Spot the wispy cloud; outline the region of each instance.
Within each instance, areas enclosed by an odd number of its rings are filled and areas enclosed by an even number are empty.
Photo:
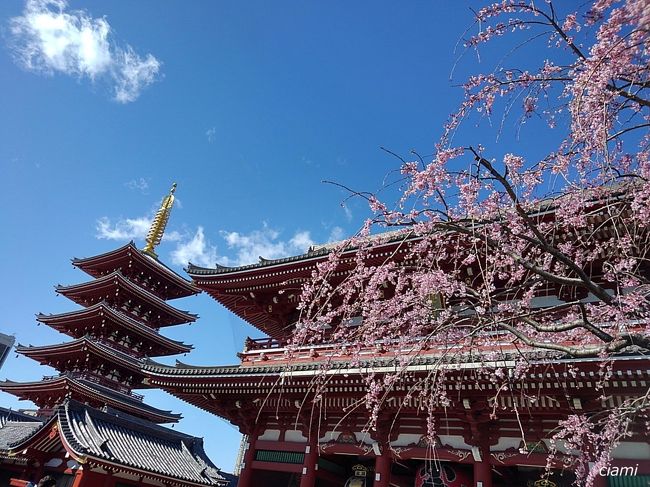
[[[139,178],[131,180],[123,184],[126,188],[133,190],[139,190],[144,194],[148,194],[149,185],[148,180],[141,177]]]
[[[216,139],[216,127],[212,127],[206,131],[206,136],[209,143],[213,143]]]
[[[343,203],[341,205],[343,209],[345,216],[346,220],[349,222],[351,222],[353,218],[353,213],[350,207]]]
[[[320,164],[319,164],[313,160],[313,159],[306,156],[302,156],[301,160],[304,165],[315,167],[320,167]]]
[[[151,218],[146,217],[130,218],[119,220],[114,223],[107,217],[102,217],[97,221],[96,228],[96,236],[98,239],[117,240],[129,240],[144,239],[146,236],[151,224]]]
[[[171,258],[173,263],[181,266],[185,266],[190,262],[205,267],[209,267],[214,266],[218,259],[217,254],[217,248],[209,243],[205,237],[203,227],[199,226],[196,232],[191,239],[181,241],[177,244],[176,249],[171,252]]]
[[[184,266],[191,262],[195,264],[208,267],[214,265],[218,259],[216,246],[211,245],[205,238],[203,226],[199,226],[193,235],[188,232],[166,231],[163,238],[163,243],[175,242],[175,247],[170,254],[172,262],[180,266]],[[143,216],[136,218],[128,218],[112,221],[107,217],[103,217],[97,220],[96,227],[96,238],[100,239],[122,241],[137,240],[144,241],[151,225],[152,217]],[[228,264],[228,258],[224,259]]]
[[[140,57],[129,44],[121,48],[111,39],[111,27],[105,17],[93,18],[87,12],[80,10],[67,10],[68,6],[66,0],[27,0],[23,14],[12,19],[10,26],[12,48],[18,62],[28,70],[48,74],[59,72],[81,78],[86,77],[93,81],[102,80],[109,83],[112,87],[114,99],[122,104],[136,100],[142,90],[156,79],[161,65],[160,61],[150,54]]]
[[[309,232],[305,231],[298,231],[288,240],[284,240],[280,239],[280,232],[271,228],[264,222],[262,230],[256,230],[246,234],[235,232],[221,232],[222,237],[224,238],[229,248],[234,251],[236,257],[232,260],[235,265],[244,265],[258,262],[259,256],[269,259],[279,258],[306,252],[310,246],[314,244]]]
[[[331,231],[328,239],[328,243],[333,242],[340,241],[344,239],[345,237],[345,233],[343,228],[338,226],[334,226]]]
[[[144,240],[150,228],[152,222],[153,216],[143,216],[143,217],[119,219],[113,222],[109,217],[103,217],[97,220],[96,225],[96,238],[100,239],[124,241],[131,240]],[[176,231],[167,231],[164,235],[164,241],[179,241],[183,239],[183,235]]]
[[[314,244],[309,231],[296,231],[289,239],[283,239],[280,232],[263,223],[263,228],[246,233],[221,231],[220,234],[229,250],[220,254],[217,247],[206,238],[203,226],[198,226],[195,232],[166,231],[163,240],[163,244],[173,242],[174,246],[169,255],[173,264],[185,267],[189,262],[204,267],[212,267],[217,263],[234,266],[250,264],[258,262],[260,256],[269,259],[281,258],[306,252]],[[144,240],[150,228],[152,216],[114,220],[104,217],[98,219],[96,225],[96,238],[117,241]],[[329,240],[338,240],[343,234],[343,229],[334,226]]]

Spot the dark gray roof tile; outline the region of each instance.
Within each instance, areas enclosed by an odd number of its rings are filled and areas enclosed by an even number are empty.
[[[200,439],[130,417],[124,414],[117,415],[96,410],[75,401],[69,401],[58,409],[59,423],[69,445],[75,451],[80,454],[121,464],[125,466],[189,482],[205,485],[226,485],[225,480],[206,455]]]
[[[0,424],[0,451],[5,451],[14,445],[29,437],[39,429],[43,424],[39,421],[8,421]]]

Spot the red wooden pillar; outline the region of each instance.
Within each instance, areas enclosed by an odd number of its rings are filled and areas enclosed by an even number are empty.
[[[253,470],[252,466],[255,458],[255,448],[257,433],[256,429],[248,437],[247,448],[244,456],[244,460],[239,474],[238,487],[254,487],[252,483],[252,478]]]
[[[390,481],[392,458],[388,444],[381,445],[381,454],[375,457],[375,477],[373,487],[389,487]]]
[[[493,487],[492,476],[492,467],[490,461],[491,458],[489,446],[484,439],[480,447],[473,447],[474,463],[473,473],[474,475],[474,483],[475,487]]]
[[[316,474],[318,455],[318,434],[315,432],[311,432],[308,443],[305,448],[305,454],[300,485],[300,487],[314,487],[316,480]]]
[[[73,483],[72,482],[72,487],[80,487],[83,485],[84,481],[84,472],[82,468],[80,466],[80,468],[76,470]]]
[[[491,464],[489,463],[489,459],[484,459],[483,461],[474,463],[474,483],[476,487],[493,487],[492,478],[492,473]]]

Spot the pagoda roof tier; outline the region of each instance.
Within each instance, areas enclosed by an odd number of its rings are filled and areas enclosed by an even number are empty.
[[[91,467],[100,467],[115,472],[122,472],[155,480],[161,483],[188,486],[226,486],[226,481],[204,452],[202,439],[159,426],[111,409],[101,411],[73,400],[69,400],[60,405],[51,419],[29,437],[11,445],[9,453],[18,456],[26,449],[43,452],[59,450],[62,446],[77,463]]]
[[[83,374],[77,375],[66,374],[57,377],[49,378],[35,382],[14,382],[8,380],[0,383],[0,390],[15,395],[20,399],[32,401],[40,407],[50,408],[63,403],[66,398],[72,398],[95,407],[111,407],[155,423],[177,423],[183,416],[168,411],[159,409],[147,404],[142,401],[142,396],[126,392],[120,392],[97,383],[95,377]]]
[[[122,247],[99,255],[85,258],[72,258],[73,265],[81,269],[93,277],[98,278],[118,270],[133,279],[153,293],[165,300],[185,297],[199,293],[200,289],[156,259],[138,249],[132,241]],[[142,280],[136,276],[143,276]]]
[[[60,372],[72,371],[76,368],[86,371],[92,366],[89,362],[90,357],[94,357],[94,366],[105,367],[109,371],[113,368],[120,369],[120,376],[121,380],[128,376],[132,379],[128,382],[133,386],[146,387],[141,385],[144,378],[142,371],[143,359],[135,357],[88,337],[82,338],[59,344],[39,346],[30,346],[16,345],[16,352],[35,360],[42,364],[52,366]]]
[[[126,335],[133,337],[132,343],[139,341],[143,343],[138,352],[150,356],[160,356],[186,353],[192,350],[193,346],[165,337],[153,329],[132,318],[126,314],[113,308],[103,300],[89,307],[65,313],[45,315],[41,313],[37,315],[36,320],[74,338],[80,338],[88,334],[93,334],[97,336],[108,335],[114,330],[120,330]]]
[[[342,242],[311,248],[307,253],[296,256],[278,259],[265,259],[260,257],[260,263],[235,267],[227,267],[218,265],[214,268],[204,268],[189,264],[187,271],[196,285],[233,313],[273,338],[278,339],[286,338],[291,333],[291,324],[297,320],[297,309],[303,284],[309,282],[317,265],[326,260],[329,253]],[[388,232],[372,237],[377,244],[370,252],[366,261],[367,265],[379,265],[389,257],[398,262],[403,261],[406,257],[413,239],[402,233]],[[344,251],[333,278],[342,280],[354,266],[357,248],[351,247]]]
[[[84,307],[88,307],[104,300],[111,305],[114,301],[117,306],[126,308],[131,314],[144,323],[154,328],[192,322],[196,321],[196,315],[178,309],[168,304],[159,297],[135,284],[117,270],[100,278],[84,283],[67,286],[57,286],[56,291]]]

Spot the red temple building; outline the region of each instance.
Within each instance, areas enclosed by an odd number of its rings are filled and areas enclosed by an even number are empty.
[[[210,294],[216,301],[269,337],[246,341],[240,363],[230,366],[193,366],[178,362],[174,367],[150,361],[145,367],[148,383],[235,424],[245,436],[238,487],[336,487],[426,487],[486,487],[509,486],[564,487],[573,483],[571,451],[559,452],[550,477],[543,478],[552,431],[568,414],[594,412],[621,402],[626,396],[646,392],[650,381],[650,359],[639,354],[614,359],[611,378],[604,384],[604,391],[596,391],[598,364],[591,359],[568,359],[536,362],[535,354],[525,380],[516,382],[514,394],[498,395],[499,404],[491,404],[495,386],[490,380],[489,373],[470,359],[454,364],[448,372],[450,379],[447,393],[452,404],[437,409],[438,428],[434,446],[427,437],[426,417],[418,400],[405,400],[408,390],[418,379],[436,367],[442,351],[433,348],[421,353],[408,366],[407,374],[383,407],[376,430],[368,429],[370,412],[362,405],[367,388],[363,373],[380,374],[396,370],[395,354],[376,347],[361,351],[362,363],[352,363],[342,358],[340,342],[303,347],[288,358],[285,349],[298,314],[300,287],[311,279],[317,264],[324,261],[333,247],[321,246],[297,256],[274,260],[261,259],[258,264],[236,267],[203,268],[190,265],[188,272],[196,286]],[[636,432],[615,450],[613,466],[633,466],[637,477],[600,477],[600,485],[646,485],[650,478],[650,447],[644,432]],[[398,261],[406,254],[396,241],[375,246],[368,257],[370,264],[391,255]],[[343,276],[354,259],[354,249],[347,250],[335,275]],[[328,381],[315,398],[315,382],[325,369]],[[526,444],[522,444],[522,427],[526,432]],[[523,398],[536,395],[534,402]]]
[[[58,370],[58,375],[33,382],[0,382],[0,390],[35,403],[39,409],[34,417],[0,410],[0,485],[23,485],[50,473],[59,479],[59,486],[86,487],[166,486],[220,486],[228,484],[205,454],[201,440],[160,425],[179,422],[180,415],[148,405],[134,390],[155,387],[147,381],[142,368],[148,357],[173,355],[190,351],[193,347],[165,337],[159,330],[164,327],[193,322],[197,316],[173,307],[167,301],[196,294],[201,290],[159,262],[153,248],[160,242],[174,199],[175,184],[155,218],[143,251],[131,243],[104,254],[72,261],[73,265],[88,274],[92,279],[79,285],[57,286],[56,291],[81,306],[78,310],[52,315],[38,314],[36,320],[74,339],[64,343],[41,346],[16,346],[16,352]]]

